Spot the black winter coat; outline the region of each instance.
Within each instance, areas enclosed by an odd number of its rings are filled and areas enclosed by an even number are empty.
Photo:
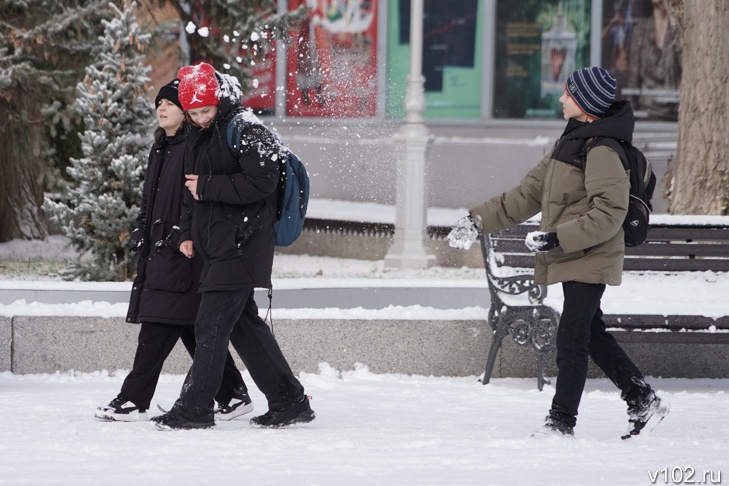
[[[163,136],[155,142],[150,152],[146,178],[143,187],[142,203],[135,226],[143,232],[144,244],[138,252],[138,271],[133,286],[126,322],[148,322],[187,325],[194,325],[199,301],[197,294],[199,278],[202,267],[202,259],[198,256],[188,260],[179,250],[180,238],[179,223],[185,189],[184,182],[184,159],[186,134],[181,130],[172,138]]]
[[[186,173],[199,175],[196,201],[186,189],[181,226],[182,230],[181,241],[192,239],[196,253],[202,255],[204,263],[200,291],[221,290],[236,290],[253,287],[271,289],[271,277],[274,249],[274,235],[273,226],[276,216],[277,187],[279,175],[278,158],[283,156],[282,148],[277,139],[237,102],[223,96],[214,119],[206,129],[194,129],[188,139],[186,158]],[[244,119],[255,121],[242,131],[240,145],[235,156],[225,137],[229,123],[238,123]]]

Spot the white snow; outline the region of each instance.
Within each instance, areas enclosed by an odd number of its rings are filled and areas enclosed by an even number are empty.
[[[533,439],[529,435],[540,426],[554,391],[550,385],[539,393],[533,379],[495,379],[484,387],[473,377],[452,378],[373,374],[364,367],[341,373],[322,363],[319,373],[299,374],[318,416],[314,422],[278,431],[250,428],[247,418],[265,411],[265,399],[253,385],[250,390],[256,409],[250,414],[207,430],[161,432],[146,423],[100,423],[93,420],[93,411],[117,395],[127,371],[30,375],[0,374],[0,484],[25,485],[195,485],[210,484],[347,486],[468,485],[620,485],[678,484],[672,478],[715,479],[728,475],[729,421],[725,420],[729,404],[729,379],[650,379],[660,395],[672,403],[672,412],[650,436],[636,441],[620,441],[628,423],[625,407],[613,385],[605,379],[590,379],[583,397],[575,439]],[[184,376],[162,375],[152,406],[170,407],[178,395]],[[658,481],[651,483],[649,476],[658,473]]]

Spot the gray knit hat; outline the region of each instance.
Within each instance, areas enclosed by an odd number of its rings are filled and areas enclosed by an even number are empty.
[[[589,67],[580,69],[570,74],[565,83],[565,89],[568,94],[585,114],[592,119],[598,119],[604,117],[615,98],[617,85],[616,79],[605,69],[598,67]]]

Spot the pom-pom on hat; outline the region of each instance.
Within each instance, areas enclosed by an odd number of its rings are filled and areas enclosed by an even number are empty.
[[[180,81],[179,88],[179,100],[183,109],[188,110],[208,106],[217,106],[220,102],[220,87],[216,75],[216,71],[210,64],[204,63],[181,68],[178,73],[178,77]]]
[[[166,99],[182,109],[178,94],[179,80],[175,79],[167,84],[161,87],[157,96],[155,99],[155,108],[157,107],[162,99]]]
[[[581,110],[591,119],[598,119],[604,117],[615,98],[617,85],[616,79],[605,69],[598,67],[581,68],[570,75],[565,83],[565,89],[568,94],[576,103]]]

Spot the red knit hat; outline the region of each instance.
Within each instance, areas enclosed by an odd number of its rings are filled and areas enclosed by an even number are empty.
[[[215,106],[219,105],[220,88],[215,74],[215,70],[210,64],[204,63],[191,66],[186,66],[180,69],[177,76],[180,81],[179,88],[179,100],[184,110],[188,110],[208,106]]]

